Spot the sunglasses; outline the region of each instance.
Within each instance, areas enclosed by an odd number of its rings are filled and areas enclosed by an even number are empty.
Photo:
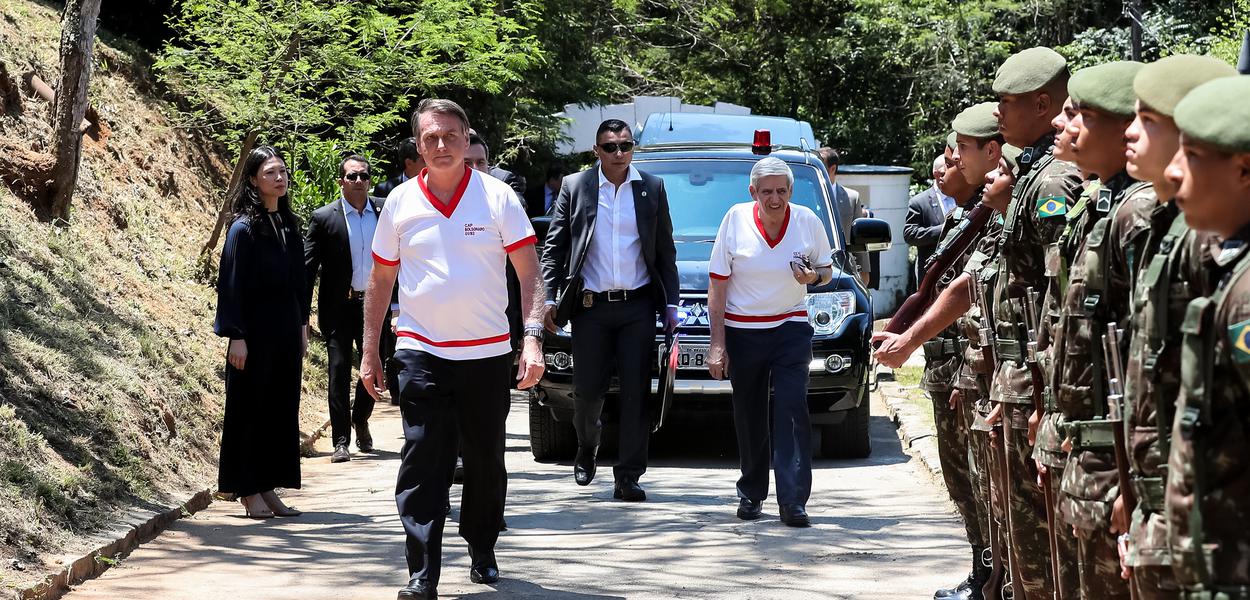
[[[344,179],[351,181],[359,181],[363,180],[368,181],[370,178],[370,174],[367,172],[355,172],[353,173],[349,173],[344,176]]]
[[[598,145],[600,149],[609,154],[613,154],[619,151],[625,153],[631,152],[635,146],[635,142],[631,141],[626,141],[622,142],[610,142]]]

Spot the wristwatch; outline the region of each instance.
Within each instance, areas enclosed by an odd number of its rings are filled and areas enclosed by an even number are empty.
[[[532,337],[537,338],[540,343],[544,340],[545,330],[543,326],[538,324],[527,324],[523,330],[523,335],[526,337]]]

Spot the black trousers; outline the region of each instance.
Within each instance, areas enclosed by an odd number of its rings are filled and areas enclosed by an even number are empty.
[[[358,377],[352,376],[352,367],[360,364],[360,354],[364,348],[364,301],[360,299],[347,300],[339,314],[339,322],[326,340],[326,352],[329,356],[330,382],[330,438],[336,446],[346,446],[352,442],[352,426],[369,422],[369,416],[373,414],[373,398]],[[355,387],[356,401],[352,403],[352,391]]]
[[[646,471],[651,422],[649,406],[651,363],[655,351],[656,315],[652,299],[644,295],[627,301],[615,302],[598,301],[590,308],[579,308],[572,318],[572,347],[574,358],[573,380],[575,397],[574,422],[580,446],[595,447],[599,445],[602,426],[600,418],[614,366],[619,380],[619,460],[613,471],[617,481],[638,480]]]
[[[770,329],[747,329],[726,327],[726,350],[729,360],[729,375],[732,386],[732,400],[742,475],[737,484],[738,497],[760,502],[768,496],[770,457],[776,480],[778,504],[806,506],[812,486],[811,429],[807,398],[813,329],[805,322],[784,322]]]
[[[462,493],[459,533],[467,541],[474,564],[492,564],[493,554],[503,516],[508,475],[504,463],[505,423],[509,409],[508,355],[475,360],[452,361],[423,352],[404,349],[394,355],[400,363],[401,409],[405,439],[396,487],[396,503],[406,537],[406,556],[410,575],[437,586],[441,570],[441,547],[446,505],[458,448],[462,453],[465,475]]]

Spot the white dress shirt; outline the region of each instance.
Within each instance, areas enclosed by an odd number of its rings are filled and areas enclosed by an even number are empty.
[[[341,198],[342,208],[348,232],[348,244],[350,249],[352,269],[351,286],[353,291],[362,292],[366,290],[373,263],[371,248],[377,225],[377,217],[370,202],[366,200],[364,211],[358,211],[345,199]]]
[[[949,215],[950,213],[957,205],[956,199],[951,196],[945,194],[935,184],[934,189],[939,199],[943,214],[944,215]]]
[[[641,174],[630,165],[627,181],[618,187],[607,179],[600,168],[598,172],[598,208],[583,270],[584,289],[601,293],[610,290],[633,290],[650,283],[650,277],[646,267],[637,224],[632,182],[641,180]]]

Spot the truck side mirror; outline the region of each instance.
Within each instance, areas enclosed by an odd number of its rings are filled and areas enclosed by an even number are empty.
[[[889,224],[884,220],[873,218],[859,218],[854,220],[851,229],[848,250],[852,252],[879,252],[887,250],[891,247],[892,238]]]

